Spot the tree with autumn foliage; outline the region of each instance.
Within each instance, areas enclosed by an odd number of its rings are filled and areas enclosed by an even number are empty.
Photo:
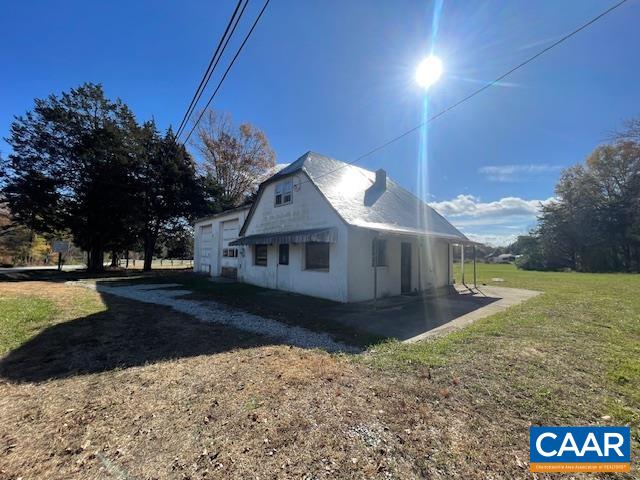
[[[215,191],[215,198],[218,204],[213,206],[216,211],[238,206],[248,201],[256,190],[258,185],[275,168],[275,154],[271,148],[265,134],[251,124],[245,123],[236,126],[228,114],[221,114],[207,109],[196,129],[196,138],[193,145],[202,158],[206,183],[210,192]]]

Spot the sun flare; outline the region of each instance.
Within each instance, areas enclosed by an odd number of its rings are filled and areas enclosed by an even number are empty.
[[[427,89],[437,82],[443,71],[442,61],[437,57],[432,55],[423,60],[418,66],[416,72],[416,82],[423,88]]]

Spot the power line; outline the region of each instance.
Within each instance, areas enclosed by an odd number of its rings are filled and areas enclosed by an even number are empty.
[[[183,128],[191,114],[193,109],[197,103],[207,83],[214,68],[212,68],[227,34],[232,24],[243,1],[244,0],[239,0],[222,36],[221,37],[208,65],[196,90],[176,132],[176,139],[181,133]]]
[[[271,0],[266,0],[261,10],[237,51],[224,73],[216,88],[205,105],[187,136],[184,142],[185,144],[187,142],[202,118],[205,112],[213,100],[215,96],[221,87],[229,72],[247,42],[252,34],[255,28],[267,7],[270,1]]]
[[[227,35],[244,0],[238,0],[237,4],[223,34],[220,38],[216,48],[196,90],[176,132],[176,139],[180,136],[188,120],[196,106],[219,60],[223,53],[226,46],[225,37],[228,41],[231,37],[247,5],[249,0],[247,0],[234,25],[228,38]],[[224,41],[224,47],[222,46]]]
[[[335,169],[317,176],[317,178],[333,173],[347,166],[352,165],[377,152],[423,127],[467,101],[501,81],[515,72],[564,42],[596,22],[628,1],[629,0],[622,0],[606,10],[550,45],[493,80],[441,111],[421,123],[384,143],[361,155],[352,161],[346,163]]]

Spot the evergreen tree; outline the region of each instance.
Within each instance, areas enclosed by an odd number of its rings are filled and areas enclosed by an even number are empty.
[[[90,270],[101,270],[103,266],[103,254],[114,242],[118,243],[124,219],[123,210],[129,205],[133,190],[131,165],[133,158],[128,151],[127,138],[135,122],[132,112],[119,100],[113,101],[106,98],[101,85],[85,84],[80,87],[63,93],[60,97],[52,95],[45,99],[36,99],[34,109],[14,120],[8,141],[13,151],[7,160],[4,190],[6,201],[14,215],[14,220],[38,232],[50,232],[63,229],[71,231],[76,244],[88,252],[88,265]]]
[[[197,176],[195,163],[183,145],[177,143],[173,133],[170,129],[164,136],[160,136],[153,122],[146,122],[138,132],[139,142],[136,181],[139,187],[136,205],[136,213],[139,235],[142,241],[144,254],[144,270],[150,270],[153,256],[159,236],[179,219],[192,220],[206,209],[201,180]]]

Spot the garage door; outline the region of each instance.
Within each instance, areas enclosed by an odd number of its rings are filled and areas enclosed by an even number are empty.
[[[237,256],[229,250],[236,250],[236,247],[230,247],[229,243],[237,239],[239,234],[239,222],[237,219],[223,222],[222,228],[222,248],[227,250],[228,254],[227,257],[235,258],[233,257]]]
[[[230,220],[222,223],[222,234],[221,242],[222,250],[219,275],[235,278],[237,274],[237,267],[238,247],[230,246],[229,243],[237,239],[238,237],[240,225],[238,219]]]
[[[213,249],[213,243],[212,225],[208,225],[200,227],[200,255],[201,259],[210,259],[212,255]]]
[[[199,264],[196,269],[201,272],[211,274],[211,268],[214,252],[214,242],[212,225],[200,226],[199,237]]]

